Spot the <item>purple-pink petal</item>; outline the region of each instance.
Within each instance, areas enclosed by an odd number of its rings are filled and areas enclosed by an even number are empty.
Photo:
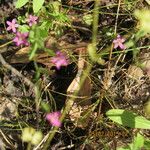
[[[124,40],[126,39],[122,38],[120,39],[122,43],[126,41]]]
[[[60,52],[62,51],[57,51],[59,52],[56,52],[56,56],[52,57],[51,59],[51,63],[53,63],[56,67],[58,70],[62,67],[60,66],[67,66],[68,64],[68,60],[65,53]]]
[[[121,49],[125,49],[126,48],[124,44],[123,44],[125,41],[126,40],[119,35],[117,35],[117,37],[114,41],[113,39],[114,48],[116,48],[120,47]]]
[[[11,25],[11,22],[10,21],[6,21],[7,25]]]
[[[6,21],[7,25],[8,25],[7,30],[9,31],[12,30],[15,34],[17,30],[15,29],[19,26],[16,22],[16,19],[14,19],[10,22],[11,21]]]
[[[14,20],[13,18],[12,23],[15,24],[16,22],[15,18]]]
[[[38,17],[36,16],[29,15],[27,19],[27,21],[30,27],[31,26],[34,24],[37,24]]]
[[[121,49],[125,49],[125,47],[121,42],[119,46]]]
[[[13,41],[16,43],[17,46],[19,46],[23,44],[23,41],[22,40],[18,40],[20,39],[16,37],[16,39],[15,37]]]
[[[60,119],[61,113],[58,111],[50,113],[49,112],[46,116],[46,120],[48,120],[51,124],[53,126],[60,127],[61,125],[61,123],[59,119]]]
[[[11,27],[9,25],[7,28],[7,31],[11,30]]]
[[[117,35],[117,38],[121,38],[121,36],[119,35]]]
[[[15,42],[17,46],[24,45],[28,46],[29,44],[27,40],[28,34],[29,33],[24,33],[18,32],[17,31],[16,36],[13,41]]]
[[[117,42],[115,45],[114,43],[114,47],[115,49],[119,46]]]
[[[117,44],[117,40],[113,40],[114,45],[116,42]]]

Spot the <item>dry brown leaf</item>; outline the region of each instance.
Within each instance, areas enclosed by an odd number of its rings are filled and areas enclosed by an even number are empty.
[[[68,97],[66,101],[70,103],[71,109],[69,112],[70,119],[74,122],[76,126],[84,128],[85,127],[88,125],[89,117],[88,118],[86,117],[84,118],[84,117],[85,113],[83,112],[87,112],[88,108],[87,105],[88,107],[91,103],[91,100],[89,98],[91,95],[91,81],[89,77],[87,76],[84,82],[81,87],[81,81],[84,70],[87,68],[87,63],[84,58],[84,56],[81,56],[86,52],[82,50],[80,54],[79,55],[78,66],[78,70],[77,74],[75,78],[70,85],[67,90],[67,93],[68,95],[73,94],[77,91],[79,91],[77,95],[76,94],[77,98],[76,97],[74,101],[71,101],[69,97]],[[83,117],[84,119],[83,121],[82,119]]]
[[[54,52],[60,50],[60,49],[62,50],[66,49],[64,50],[69,50],[73,52],[79,53],[79,51],[82,51],[82,47],[87,45],[88,44],[83,42],[76,44],[70,44],[64,41],[63,42],[58,40],[58,42],[55,38],[51,37],[48,37],[46,41],[45,42],[45,47],[54,51]],[[22,48],[15,53],[8,62],[9,63],[15,64],[20,63],[28,63],[30,62],[29,57],[29,53],[30,47],[26,47]],[[36,56],[35,54],[34,60],[39,63],[43,64],[50,68],[54,65],[50,62],[50,58],[49,54],[44,51],[37,51]]]

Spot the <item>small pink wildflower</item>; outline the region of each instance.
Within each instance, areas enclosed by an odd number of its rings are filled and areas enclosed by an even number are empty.
[[[16,19],[13,19],[11,22],[9,21],[6,22],[8,26],[7,28],[7,32],[8,31],[12,30],[15,34],[17,30],[15,29],[18,28],[19,25],[16,23]]]
[[[46,118],[52,125],[53,126],[60,127],[61,125],[61,123],[59,119],[60,119],[61,113],[58,111],[50,113],[49,112],[46,116]]]
[[[51,62],[55,65],[58,70],[59,70],[61,66],[67,66],[68,65],[68,61],[65,54],[59,51],[57,53],[56,51],[56,56],[55,56],[51,58]]]
[[[119,34],[115,40],[113,40],[114,46],[114,48],[120,47],[121,49],[125,49],[126,48],[124,44],[123,44],[125,41],[124,37],[123,39]]]
[[[24,45],[28,46],[29,44],[27,40],[27,36],[28,38],[29,33],[24,33],[18,32],[17,31],[16,36],[13,40],[15,42],[17,46]]]
[[[27,21],[30,27],[31,26],[34,24],[37,24],[37,21],[38,17],[37,16],[29,15],[27,19]]]

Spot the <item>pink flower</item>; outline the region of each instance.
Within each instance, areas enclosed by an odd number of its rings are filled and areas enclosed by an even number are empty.
[[[27,40],[27,36],[28,38],[29,33],[24,33],[18,32],[17,31],[16,36],[13,40],[15,42],[17,46],[24,45],[28,46],[29,44]]]
[[[57,53],[56,51],[56,56],[55,56],[51,58],[51,62],[55,65],[58,70],[59,70],[61,66],[67,66],[68,65],[68,61],[65,54],[59,51]]]
[[[8,26],[7,28],[7,32],[8,31],[12,30],[15,34],[16,32],[16,27],[17,29],[19,25],[16,23],[16,19],[13,19],[12,22],[8,21],[6,22]]]
[[[60,127],[61,125],[61,123],[59,119],[60,119],[61,113],[58,111],[50,113],[49,112],[46,116],[46,118],[52,125],[53,126]]]
[[[37,24],[37,21],[38,17],[36,16],[29,15],[27,19],[27,21],[30,27],[31,26],[34,24]]]
[[[126,41],[125,40],[123,37],[122,39],[120,35],[119,34],[115,40],[113,40],[114,46],[114,48],[120,47],[121,49],[125,49],[126,48],[124,44],[122,44]]]

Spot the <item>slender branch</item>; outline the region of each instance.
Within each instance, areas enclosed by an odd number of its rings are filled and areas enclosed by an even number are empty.
[[[34,88],[34,84],[27,78],[23,75],[16,69],[14,68],[6,62],[2,55],[0,53],[0,62],[1,62],[3,66],[9,70],[11,70],[14,74],[23,79],[24,82],[29,86],[33,88]]]
[[[118,19],[119,15],[120,8],[121,2],[121,0],[119,0],[118,3],[117,13],[116,18],[115,25],[114,34],[118,33],[117,32]]]

